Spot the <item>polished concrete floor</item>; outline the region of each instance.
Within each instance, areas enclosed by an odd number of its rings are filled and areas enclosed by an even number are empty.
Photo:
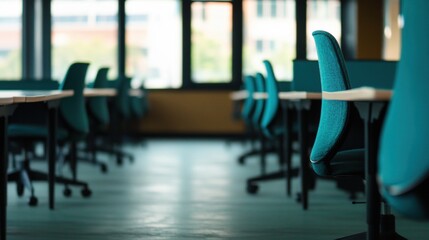
[[[102,174],[98,168],[83,164],[79,165],[79,177],[89,182],[94,194],[90,199],[83,199],[78,188],[73,188],[73,195],[70,199],[62,196],[62,186],[56,186],[56,210],[48,211],[46,183],[35,184],[39,207],[27,207],[27,197],[20,198],[16,196],[14,183],[8,186],[8,240],[92,239],[119,239],[123,240],[148,239],[280,239],[316,240],[332,239],[365,230],[365,205],[352,205],[344,192],[338,191],[332,181],[319,181],[316,190],[310,193],[310,209],[304,212],[293,198],[286,198],[284,191],[284,181],[278,181],[261,184],[260,193],[250,197],[245,191],[244,182],[247,177],[258,174],[257,158],[250,158],[244,167],[236,164],[236,157],[249,147],[239,143],[228,144],[218,140],[148,140],[144,146],[127,146],[127,150],[132,151],[136,157],[136,161],[131,164],[127,162],[121,167],[117,167],[112,159],[107,159],[110,167],[108,174]],[[410,239],[429,239],[429,224],[424,222],[416,222],[397,217],[397,231]],[[270,169],[277,169],[276,159],[271,158]],[[35,168],[45,168],[45,163],[34,163]],[[299,182],[294,180],[294,192],[298,191]]]

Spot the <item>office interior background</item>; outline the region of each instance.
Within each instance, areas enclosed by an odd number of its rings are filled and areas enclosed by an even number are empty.
[[[0,79],[7,81],[28,80],[60,80],[69,64],[75,61],[86,61],[91,63],[87,77],[89,81],[94,78],[99,66],[109,66],[109,79],[113,80],[121,76],[132,76],[135,87],[142,83],[151,91],[150,102],[159,106],[137,128],[138,132],[152,134],[235,134],[244,132],[243,125],[229,119],[231,104],[227,96],[230,91],[240,86],[244,75],[263,70],[261,61],[266,58],[273,62],[277,78],[283,82],[291,81],[293,74],[292,59],[304,59],[315,60],[318,56],[310,33],[317,29],[327,30],[339,40],[347,59],[372,59],[395,60],[399,59],[400,32],[399,1],[353,1],[325,0],[303,1],[283,0],[201,1],[160,0],[94,1],[32,0],[26,1],[4,0],[1,7],[0,30],[2,37],[0,41]]]
[[[61,81],[70,65],[75,62],[90,62],[85,83],[93,82],[100,67],[109,67],[108,79],[111,83],[129,76],[133,88],[144,87],[149,108],[144,117],[127,123],[124,129],[126,146],[135,156],[135,162],[118,169],[112,168],[107,175],[93,176],[93,170],[83,166],[82,176],[92,176],[94,182],[92,199],[82,200],[78,195],[71,202],[67,199],[58,200],[59,207],[51,214],[42,201],[47,198],[41,189],[36,215],[17,196],[8,196],[10,212],[8,234],[10,239],[269,239],[319,239],[330,239],[365,229],[365,207],[351,204],[346,194],[337,192],[330,181],[318,183],[324,190],[319,196],[311,199],[314,209],[303,211],[296,203],[296,198],[285,198],[283,182],[265,183],[259,195],[252,196],[245,192],[245,180],[259,171],[257,161],[241,166],[236,163],[237,156],[249,147],[248,134],[245,123],[237,117],[237,105],[230,97],[231,92],[242,89],[244,77],[260,72],[265,73],[263,59],[272,63],[280,90],[289,88],[294,76],[293,60],[318,61],[317,52],[312,33],[316,30],[323,30],[332,34],[338,41],[346,60],[391,61],[400,60],[403,19],[401,13],[401,0],[0,0],[0,88],[9,88],[18,81],[35,82]],[[397,228],[413,239],[425,239],[427,224],[399,217]],[[14,195],[15,188],[10,185],[8,191]],[[267,168],[276,168],[274,161]],[[124,223],[115,223],[118,218]]]

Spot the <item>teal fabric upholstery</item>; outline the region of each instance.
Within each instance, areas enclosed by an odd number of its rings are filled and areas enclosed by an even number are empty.
[[[98,125],[104,126],[108,125],[110,120],[107,99],[106,97],[93,97],[88,99],[88,109],[90,114]],[[90,87],[95,88],[106,88],[107,86],[107,73],[108,75],[109,68],[100,68],[97,73],[96,77],[93,83]]]
[[[74,63],[69,68],[62,83],[60,84],[59,89],[68,90],[73,90],[75,94],[71,97],[65,98],[60,101],[59,114],[64,126],[57,128],[57,137],[59,141],[65,140],[65,138],[70,139],[81,139],[86,136],[89,130],[87,115],[83,95],[83,91],[86,72],[89,64],[85,63]],[[48,129],[44,126],[28,124],[11,124],[8,128],[8,137],[21,139],[26,138],[39,138],[39,139],[47,137]]]
[[[123,77],[125,78],[119,78],[117,82],[116,88],[117,90],[117,94],[115,102],[115,106],[117,110],[121,117],[125,119],[129,119],[131,117],[130,100],[129,93],[131,81],[131,79],[127,77]]]
[[[379,177],[382,187],[381,191],[384,197],[393,208],[409,217],[429,219],[429,156],[428,152],[429,118],[428,106],[429,96],[429,71],[427,60],[429,53],[429,45],[427,41],[429,37],[427,22],[427,14],[429,10],[429,0],[404,0],[402,4],[404,23],[401,56],[397,69],[394,91],[387,113],[381,137],[379,156]]]
[[[328,164],[322,161],[312,163],[314,169],[319,175],[326,176],[350,176],[352,175],[363,176],[364,172],[363,172],[365,165],[364,159],[365,149],[354,149],[348,150],[340,151],[336,154],[330,159]]]
[[[311,153],[310,158],[314,170],[318,175],[325,176],[335,175],[333,168],[336,161],[334,157],[345,140],[346,135],[349,127],[350,107],[350,103],[342,101],[338,101],[322,100],[320,120],[316,138]],[[350,89],[350,85],[344,59],[342,53],[336,40],[331,34],[323,31],[316,31],[312,34],[315,40],[318,57],[322,91],[337,91]],[[364,169],[353,169],[350,173],[353,175],[357,170],[360,174]],[[341,175],[347,174],[347,172],[341,172]]]
[[[85,86],[85,80],[86,74],[89,64],[87,63],[73,63],[69,68],[60,86],[60,90],[73,90],[75,94],[71,97],[65,98],[61,100],[59,110],[61,118],[64,122],[65,126],[68,130],[76,135],[86,135],[89,131],[89,124],[86,110],[85,101],[83,94],[83,90]]]
[[[138,119],[142,117],[143,117],[144,113],[143,100],[141,97],[131,97],[130,100],[131,108],[131,112],[133,116],[134,117]]]
[[[8,128],[8,135],[9,137],[18,138],[38,138],[36,139],[44,138],[48,136],[48,128],[44,127],[39,126],[41,125],[21,124],[11,124]],[[61,128],[57,128],[57,140],[59,141],[63,141],[68,137],[68,133],[65,129]]]
[[[273,68],[270,62],[264,59],[263,63],[265,67],[267,72],[266,85],[266,90],[268,97],[266,100],[265,106],[261,121],[261,128],[263,132],[266,137],[272,138],[281,133],[281,129],[276,126],[276,121],[279,116],[280,106],[278,95],[279,92],[276,78],[274,73]]]
[[[251,76],[246,76],[243,83],[244,83],[244,89],[247,91],[248,95],[243,104],[241,115],[242,119],[245,121],[246,125],[251,125],[251,121],[255,106],[255,101],[253,97],[253,93],[255,92],[255,77]]]
[[[266,100],[262,99],[259,99],[255,101],[255,108],[252,117],[252,122],[254,129],[260,129],[261,124],[261,120],[265,105]],[[255,91],[258,92],[266,92],[265,85],[265,80],[264,76],[260,73],[256,73],[255,84]]]

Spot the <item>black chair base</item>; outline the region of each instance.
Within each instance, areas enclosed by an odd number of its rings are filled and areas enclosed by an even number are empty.
[[[130,162],[134,162],[134,157],[132,154],[110,147],[106,147],[97,145],[89,148],[88,149],[89,152],[94,151],[98,152],[102,152],[116,156],[116,159],[117,165],[122,165],[123,163],[123,159],[128,158]]]
[[[247,158],[253,156],[261,155],[263,153],[261,149],[253,149],[249,151],[244,153],[238,157],[238,162],[240,165],[244,165]],[[265,153],[276,153],[278,151],[277,148],[273,147],[265,150]]]
[[[30,169],[28,161],[23,161],[21,168],[8,173],[8,182],[17,182],[17,192],[18,196],[23,196],[25,188],[30,191],[29,206],[35,206],[38,204],[38,200],[34,193],[34,188],[32,183],[36,181],[48,181],[48,174],[44,172]],[[56,183],[60,183],[65,185],[65,189],[63,192],[64,196],[68,197],[71,195],[71,191],[68,186],[78,186],[82,187],[81,194],[84,197],[88,197],[93,194],[89,188],[88,183],[74,179],[67,178],[60,176],[55,176],[54,181]]]
[[[336,239],[337,240],[365,240],[367,239],[366,232],[363,232],[356,234],[340,238]]]
[[[96,166],[100,167],[101,172],[103,173],[107,173],[108,171],[108,164],[103,161],[98,160],[96,156],[92,155],[95,153],[91,153],[91,152],[89,153],[93,156],[86,157],[78,156],[77,159],[80,162],[87,163]],[[88,150],[83,150],[86,151]]]
[[[380,220],[380,240],[407,240],[406,238],[396,233],[395,228],[395,219],[394,215],[388,214],[382,214]],[[366,232],[356,234],[345,237],[339,238],[336,240],[365,240],[367,239]]]
[[[260,176],[251,178],[247,180],[246,191],[250,194],[255,194],[259,191],[259,187],[256,183],[256,182],[260,182],[273,180],[282,179],[286,179],[287,175],[287,171],[283,170],[267,174],[264,174]],[[294,177],[298,176],[299,172],[299,168],[294,168],[292,169],[291,170],[291,176]]]

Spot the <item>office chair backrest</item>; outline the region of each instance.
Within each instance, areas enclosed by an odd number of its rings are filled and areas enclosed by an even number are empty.
[[[105,97],[93,97],[88,100],[88,105],[90,114],[94,119],[97,125],[105,126],[109,124],[110,119],[109,118],[109,112],[107,98]],[[97,73],[96,77],[91,87],[95,89],[100,88],[106,88],[107,86],[107,76],[109,69],[110,68],[100,68]]]
[[[266,91],[268,95],[265,105],[263,114],[261,122],[261,127],[265,136],[269,137],[273,137],[273,125],[276,119],[279,115],[279,101],[278,94],[279,92],[276,78],[274,73],[273,68],[270,62],[264,59],[263,63],[265,67],[267,72],[266,85]]]
[[[262,115],[264,110],[266,100],[262,99],[259,99],[255,101],[255,108],[252,117],[252,123],[255,129],[260,129]],[[264,77],[261,73],[257,73],[256,76],[255,80],[256,92],[266,92],[265,85],[266,81]]]
[[[131,115],[130,97],[129,94],[131,79],[127,77],[123,77],[118,79],[116,88],[117,90],[117,95],[115,101],[115,106],[120,116],[125,119],[129,119]]]
[[[402,31],[402,43],[401,58],[397,66],[396,79],[394,86],[394,93],[388,109],[381,136],[379,156],[379,177],[382,194],[391,206],[398,211],[410,217],[429,219],[429,155],[428,151],[429,121],[428,103],[429,99],[429,68],[427,62],[429,55],[429,31],[427,23],[427,13],[429,9],[429,0],[404,0],[402,6],[404,21],[404,27]]]
[[[243,104],[242,110],[241,113],[242,119],[247,123],[245,124],[250,125],[252,117],[255,107],[255,101],[253,97],[253,93],[255,92],[255,81],[256,81],[254,76],[246,76],[244,80],[244,89],[247,91],[248,95]]]
[[[136,96],[132,96],[134,97],[130,97],[130,103],[131,107],[130,112],[131,112],[133,117],[137,119],[139,119],[143,117],[144,113],[144,107],[143,105],[144,97]]]
[[[348,130],[348,124],[350,108],[350,103],[342,101],[338,101],[322,100],[320,120],[316,137],[310,158],[312,163],[319,163],[313,165],[314,171],[320,175],[329,175],[328,162],[331,158],[338,150],[345,137]],[[319,60],[319,67],[322,91],[330,92],[350,89],[350,85],[344,59],[342,53],[336,40],[331,34],[323,31],[314,31],[313,36],[316,44],[316,48]],[[325,160],[327,164],[323,164]]]
[[[88,63],[73,63],[69,68],[62,82],[59,87],[60,90],[73,90],[75,94],[71,97],[68,97],[61,100],[59,110],[61,118],[65,124],[68,130],[74,133],[81,134],[87,134],[89,131],[89,125],[88,120],[83,93],[85,82],[86,73],[89,65]]]

